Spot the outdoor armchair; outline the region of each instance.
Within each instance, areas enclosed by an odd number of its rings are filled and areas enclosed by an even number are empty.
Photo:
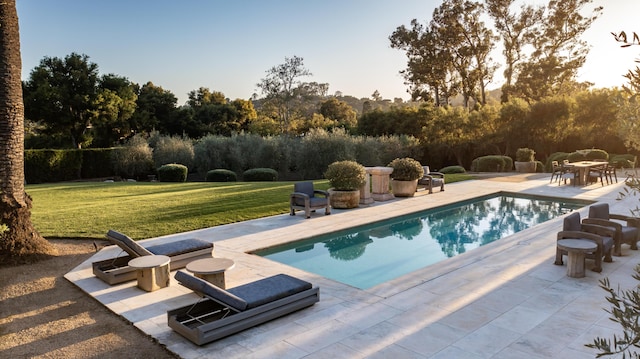
[[[445,181],[444,174],[440,172],[431,172],[429,166],[422,166],[423,168],[424,174],[422,178],[418,180],[418,185],[421,185],[428,189],[428,193],[433,193],[433,187],[437,188],[439,186],[441,191],[444,191],[444,187]]]
[[[621,244],[624,243],[629,244],[632,250],[637,250],[637,242],[640,238],[640,218],[617,214],[613,214],[609,212],[609,203],[599,203],[590,206],[588,218],[583,219],[583,223],[592,224],[614,228],[616,232],[616,235],[614,239],[614,247],[613,254],[617,256],[621,256]]]
[[[596,243],[597,248],[595,253],[587,254],[587,258],[594,259],[594,266],[591,271],[598,272],[602,272],[602,262],[604,256],[604,262],[612,262],[612,250],[615,236],[615,232],[612,228],[591,224],[581,223],[579,212],[573,212],[564,218],[563,226],[563,230],[557,233],[557,240],[566,239],[576,239],[590,241]],[[557,245],[556,250],[556,258],[554,264],[559,265],[563,265],[563,255],[567,255],[567,251],[560,249]]]
[[[310,213],[315,210],[325,208],[325,215],[329,215],[331,213],[330,202],[330,196],[328,191],[314,189],[313,182],[307,181],[309,182],[301,182],[294,184],[294,191],[290,196],[290,215],[294,216],[296,210],[304,210],[306,218],[310,218]]]

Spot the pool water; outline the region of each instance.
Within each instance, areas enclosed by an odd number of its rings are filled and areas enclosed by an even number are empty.
[[[580,208],[590,203],[585,201],[499,192],[494,194],[383,221],[349,229],[258,251],[255,254],[362,289],[366,289],[416,270],[469,251]]]

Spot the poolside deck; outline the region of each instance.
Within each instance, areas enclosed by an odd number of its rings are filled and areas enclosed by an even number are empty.
[[[604,291],[598,287],[598,279],[608,277],[612,283],[626,290],[638,284],[632,277],[633,269],[640,261],[640,251],[633,251],[623,244],[623,257],[614,257],[614,263],[603,263],[602,274],[587,270],[585,279],[567,278],[565,266],[554,266],[556,232],[561,228],[562,218],[555,219],[482,247],[367,290],[362,290],[256,256],[246,252],[382,219],[388,218],[502,190],[508,191],[609,202],[614,213],[626,213],[640,204],[637,197],[615,200],[624,182],[602,187],[599,183],[584,187],[550,184],[548,175],[513,175],[502,177],[448,184],[445,192],[422,193],[412,198],[398,199],[352,210],[335,210],[327,217],[320,211],[307,220],[300,214],[292,218],[288,214],[152,239],[158,243],[174,239],[195,237],[215,242],[216,257],[232,258],[237,265],[227,275],[227,286],[232,287],[278,273],[286,273],[311,282],[320,288],[321,300],[314,306],[199,348],[167,327],[166,311],[194,302],[198,297],[172,280],[170,287],[148,293],[137,288],[133,282],[110,287],[92,275],[91,262],[114,256],[119,251],[112,246],[105,248],[64,276],[90,295],[183,358],[470,358],[593,358],[596,352],[584,346],[598,336],[608,338],[619,331],[617,324],[610,321],[603,308],[609,308]],[[586,207],[579,212],[585,217]],[[588,269],[593,261],[587,260]]]

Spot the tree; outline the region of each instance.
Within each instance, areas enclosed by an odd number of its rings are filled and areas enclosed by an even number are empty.
[[[469,100],[473,99],[476,103],[486,104],[486,86],[491,80],[496,67],[489,55],[494,46],[496,38],[492,31],[488,28],[481,19],[483,14],[483,7],[480,3],[464,0],[445,0],[442,5],[434,10],[431,26],[439,38],[450,47],[452,64],[459,76],[461,83],[461,89],[465,108],[469,106]]]
[[[337,121],[339,127],[343,127],[348,130],[354,128],[357,124],[357,115],[355,110],[345,102],[339,100],[334,97],[333,96],[320,104],[320,108],[319,110],[320,114],[326,118]]]
[[[136,110],[131,119],[131,125],[135,133],[146,132],[157,130],[163,133],[182,135],[182,130],[177,123],[178,111],[176,106],[178,101],[177,97],[170,91],[156,85],[151,82],[148,82],[139,89],[136,105]]]
[[[92,126],[98,111],[98,68],[97,64],[89,62],[89,56],[72,53],[63,59],[52,57],[45,57],[36,68],[31,71],[30,78],[26,83],[25,90],[25,114],[31,120],[45,123],[49,134],[62,134],[68,138],[72,147],[79,148],[91,141],[86,138],[88,129]]]
[[[267,71],[267,76],[257,84],[265,98],[264,106],[271,109],[280,124],[280,129],[282,133],[288,132],[292,121],[296,116],[295,109],[295,102],[303,93],[297,90],[303,87],[303,83],[299,78],[313,75],[304,66],[302,57],[294,56],[291,58],[285,57],[285,63],[273,67]]]
[[[640,149],[640,99],[638,95],[640,94],[640,67],[636,66],[635,70],[629,70],[625,76],[629,83],[623,87],[625,91],[614,98],[617,108],[616,117],[618,125],[617,129],[619,137],[623,139],[626,146],[638,150]],[[640,45],[640,38],[637,33],[633,32],[630,42],[624,30],[618,34],[612,33],[615,40],[622,43],[621,47],[625,48],[636,45]],[[640,63],[640,60],[635,61]]]
[[[517,77],[516,69],[516,65],[526,58],[523,51],[524,47],[532,42],[534,33],[533,31],[538,23],[540,23],[544,12],[543,8],[538,7],[536,8],[530,5],[521,5],[519,14],[514,14],[509,10],[516,0],[486,0],[486,7],[489,14],[494,21],[494,25],[502,39],[505,64],[505,69],[503,73],[505,79],[505,83],[502,87],[502,102],[508,102],[514,79]]]
[[[575,80],[578,70],[585,63],[588,52],[587,43],[579,38],[602,13],[603,7],[594,8],[592,14],[587,17],[580,15],[583,8],[594,0],[550,0],[547,9],[547,13],[541,22],[540,27],[536,29],[532,37],[533,51],[528,61],[521,63],[518,69],[519,73],[514,88],[516,95],[524,98],[530,102],[565,92],[567,88],[571,89],[575,88]]]
[[[407,69],[400,71],[405,79],[405,84],[409,85],[409,90],[413,100],[434,101],[436,106],[447,105],[450,98],[458,94],[460,83],[459,79],[452,66],[450,47],[443,43],[432,28],[427,28],[415,19],[411,20],[411,29],[407,29],[404,25],[398,27],[390,37],[391,47],[406,51],[407,60]]]
[[[24,107],[21,84],[21,67],[19,26],[15,0],[0,1],[0,165],[0,185],[1,189],[0,200],[0,263],[23,262],[35,260],[55,254],[55,250],[36,230],[31,221],[31,212],[32,202],[31,198],[26,192],[24,186]]]
[[[98,94],[96,101],[97,107],[96,120],[92,125],[91,132],[93,135],[92,145],[99,147],[108,147],[112,146],[119,141],[127,138],[133,134],[137,129],[132,126],[131,119],[136,109],[138,86],[132,83],[126,78],[112,74],[108,74],[103,76],[100,80]]]

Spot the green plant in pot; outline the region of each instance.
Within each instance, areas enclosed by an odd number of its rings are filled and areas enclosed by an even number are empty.
[[[413,196],[416,192],[418,180],[423,177],[424,173],[422,165],[417,160],[407,157],[405,158],[397,158],[390,162],[387,167],[393,167],[393,171],[390,176],[393,179],[392,184],[392,191],[395,196],[404,197]]]
[[[331,187],[329,190],[330,196],[330,203],[333,208],[353,208],[358,207],[360,198],[360,189],[365,183],[366,170],[364,166],[354,161],[348,160],[344,160],[331,163],[324,174],[325,178],[329,180]]]
[[[516,160],[514,164],[517,172],[524,173],[531,173],[536,172],[535,151],[529,148],[518,148],[516,152]]]

